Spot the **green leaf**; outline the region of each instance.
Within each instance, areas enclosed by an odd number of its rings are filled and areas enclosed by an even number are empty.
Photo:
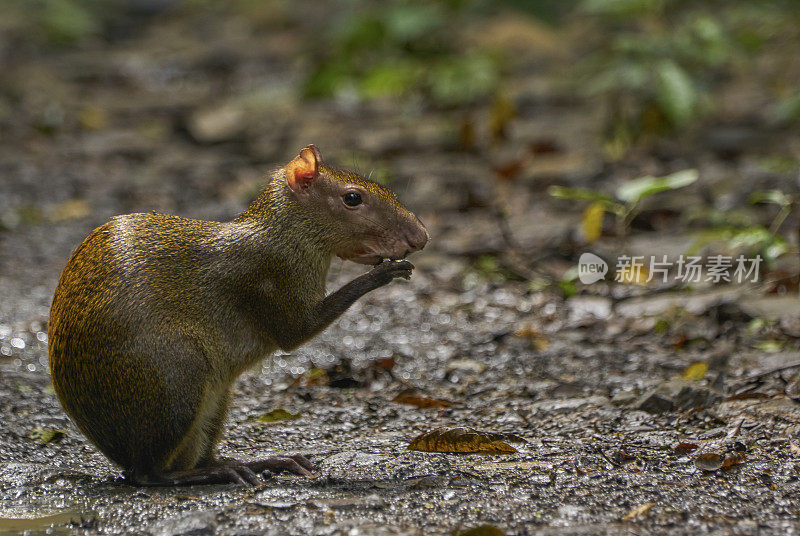
[[[758,350],[769,353],[777,353],[783,350],[786,344],[782,341],[776,340],[764,340],[753,344],[753,347]]]
[[[771,203],[783,206],[791,205],[793,201],[791,196],[784,193],[779,190],[767,190],[763,191],[759,191],[755,192],[749,196],[749,201],[751,204],[762,203]]]
[[[555,198],[596,202],[602,203],[606,205],[613,205],[614,203],[612,198],[599,192],[593,190],[582,188],[575,188],[559,186],[552,186],[548,188],[548,193]]]
[[[621,200],[629,204],[633,204],[644,198],[659,192],[681,188],[689,185],[695,182],[699,176],[697,170],[693,169],[687,169],[662,177],[647,176],[629,181],[617,188],[615,194]]]
[[[567,299],[577,294],[578,290],[575,282],[578,278],[578,266],[573,266],[566,271],[558,282],[558,285]]]
[[[698,234],[696,240],[687,253],[691,255],[696,253],[709,244],[715,242],[723,242],[730,252],[742,250],[751,253],[762,253],[765,259],[771,261],[785,254],[789,249],[787,242],[783,237],[774,233],[762,226],[752,226],[744,228],[729,228],[711,229]]]
[[[656,91],[656,98],[659,105],[669,120],[676,126],[683,126],[691,119],[697,105],[698,95],[693,81],[682,68],[672,61],[665,61],[658,64],[656,68],[656,73],[658,84]]]
[[[754,249],[760,249],[764,254],[767,259],[772,260],[782,255],[788,251],[788,247],[784,238],[771,232],[767,229],[763,227],[754,227],[740,230],[731,234],[727,241],[728,247],[733,250],[742,248],[751,250]]]

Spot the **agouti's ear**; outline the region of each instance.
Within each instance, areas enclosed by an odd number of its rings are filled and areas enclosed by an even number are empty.
[[[319,165],[322,163],[322,157],[318,148],[313,144],[307,146],[301,150],[300,154],[291,161],[286,167],[286,176],[287,182],[291,189],[296,191],[307,186],[317,178]]]

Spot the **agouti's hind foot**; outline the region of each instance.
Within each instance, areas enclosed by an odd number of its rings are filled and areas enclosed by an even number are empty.
[[[247,462],[245,465],[258,474],[268,470],[274,473],[287,472],[297,475],[304,476],[312,476],[313,467],[309,460],[300,454],[284,457],[271,457],[251,462]]]
[[[124,477],[134,485],[141,486],[157,486],[161,487],[220,484],[234,483],[250,487],[257,487],[264,484],[264,480],[246,464],[228,464],[210,467],[195,468],[190,470],[169,472],[161,475],[138,475],[126,472]]]

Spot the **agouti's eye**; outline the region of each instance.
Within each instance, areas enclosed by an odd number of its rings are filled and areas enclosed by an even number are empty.
[[[356,192],[348,192],[343,195],[343,200],[346,205],[350,207],[355,207],[362,203],[362,199],[360,194]]]

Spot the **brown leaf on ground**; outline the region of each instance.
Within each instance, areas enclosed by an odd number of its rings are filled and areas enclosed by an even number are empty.
[[[746,455],[738,448],[731,449],[731,443],[735,437],[739,435],[740,431],[745,420],[743,416],[735,422],[729,429],[724,437],[707,444],[699,451],[695,459],[695,466],[704,471],[712,472],[722,469],[726,469],[739,464],[747,459]]]
[[[696,456],[695,463],[696,467],[704,471],[711,472],[716,471],[723,467],[725,456],[723,453],[713,452],[707,452]]]
[[[713,472],[722,469],[726,469],[744,462],[747,458],[745,454],[741,452],[726,452],[714,451],[712,452],[705,452],[698,455],[695,459],[695,465],[700,469],[707,472]]]
[[[769,395],[764,393],[754,392],[744,392],[746,393],[741,393],[731,396],[726,399],[728,401],[740,400],[757,399],[769,398]]]
[[[727,454],[723,463],[722,468],[728,468],[746,461],[747,458],[745,454],[741,452],[733,452]]]
[[[693,443],[683,442],[674,446],[673,449],[674,453],[678,455],[685,455],[690,453],[699,448],[699,445]]]
[[[405,390],[398,394],[392,401],[398,403],[415,406],[422,409],[435,408],[444,408],[452,406],[451,402],[444,400],[436,399],[418,395],[414,390]]]
[[[439,428],[422,434],[413,439],[408,446],[409,450],[432,452],[461,453],[517,453],[517,449],[510,445],[506,441],[517,442],[524,442],[525,440],[518,436],[511,434],[504,434],[480,431],[466,427],[457,427],[453,428]]]

